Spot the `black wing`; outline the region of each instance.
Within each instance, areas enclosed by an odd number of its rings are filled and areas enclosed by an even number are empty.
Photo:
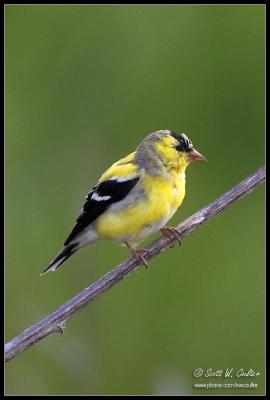
[[[100,183],[93,188],[86,197],[86,200],[81,211],[81,212],[76,221],[76,224],[72,231],[66,240],[64,245],[68,245],[75,237],[79,233],[87,226],[91,223],[98,217],[112,204],[124,199],[133,187],[138,183],[139,177],[125,181],[110,180]]]

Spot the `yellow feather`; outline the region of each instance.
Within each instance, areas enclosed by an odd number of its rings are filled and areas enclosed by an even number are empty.
[[[110,168],[106,170],[99,180],[99,183],[107,180],[113,177],[122,177],[135,175],[137,171],[137,166],[138,165],[134,164],[135,151],[127,156],[119,160],[113,164]]]
[[[171,218],[184,199],[185,193],[185,175],[183,171],[180,172],[172,172],[168,175],[154,177],[144,173],[142,177],[142,184],[145,191],[146,197],[138,203],[133,204],[128,208],[114,212],[105,213],[99,217],[96,223],[96,231],[100,237],[119,241],[126,240],[134,244],[139,242],[148,236],[151,227],[161,223],[162,227]]]

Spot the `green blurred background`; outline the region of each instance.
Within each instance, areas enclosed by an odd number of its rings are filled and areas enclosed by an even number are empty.
[[[107,241],[100,242],[77,253],[57,273],[39,277],[40,273],[60,249],[75,220],[87,192],[110,164],[133,150],[146,134],[164,128],[187,132],[197,149],[207,157],[209,163],[193,165],[187,170],[187,193],[185,201],[171,223],[176,224],[226,191],[264,163],[264,34],[265,6],[156,6],[9,6],[5,8],[6,133],[5,137],[6,181],[6,340],[10,339],[77,293],[127,257],[127,250]],[[260,188],[183,240],[182,247],[172,249],[151,261],[147,271],[143,268],[115,287],[69,322],[62,338],[55,335],[40,342],[11,361],[6,368],[6,394],[13,394],[237,394],[263,394],[264,387],[264,187]],[[227,382],[216,378],[194,379],[193,370],[200,367],[206,369],[242,368],[260,371],[259,377],[242,379],[243,383],[258,382],[258,388],[251,390],[195,390],[192,383]]]

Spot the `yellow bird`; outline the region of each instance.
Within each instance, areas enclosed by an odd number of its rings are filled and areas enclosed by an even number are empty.
[[[64,243],[64,247],[41,274],[51,271],[54,271],[77,250],[82,247],[95,242],[100,239],[110,239],[127,246],[133,255],[146,265],[146,261],[144,257],[146,250],[135,247],[150,234],[159,230],[164,235],[178,237],[178,231],[174,228],[165,226],[181,204],[185,195],[185,171],[190,162],[206,160],[199,152],[195,150],[191,142],[184,133],[180,134],[166,129],[149,134],[138,146],[134,152],[116,162],[102,175],[97,184],[87,195],[82,209],[78,217],[74,228]]]

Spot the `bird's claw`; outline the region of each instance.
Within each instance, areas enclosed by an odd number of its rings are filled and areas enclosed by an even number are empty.
[[[133,254],[141,264],[143,264],[147,269],[148,265],[148,264],[144,256],[149,253],[148,250],[142,249],[133,249],[132,254],[133,252]]]
[[[160,233],[161,232],[163,236],[170,238],[168,239],[176,240],[178,243],[180,247],[181,245],[181,235],[179,231],[174,227],[164,227],[160,229]],[[174,244],[173,244],[169,247],[174,247]]]
[[[129,249],[132,254],[133,255],[134,255],[138,262],[143,265],[147,268],[148,265],[146,260],[144,256],[149,253],[149,251],[145,249],[140,249],[134,248],[127,244],[127,245]]]
[[[133,255],[134,255],[138,262],[143,265],[147,268],[148,265],[147,262],[144,257],[145,255],[149,254],[149,250],[137,248],[134,248],[129,242],[125,241],[122,242],[128,247],[128,248],[132,254]]]

